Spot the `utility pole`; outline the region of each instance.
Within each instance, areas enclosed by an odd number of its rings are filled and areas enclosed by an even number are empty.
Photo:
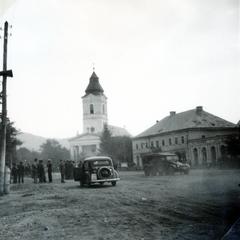
[[[4,33],[3,54],[3,71],[0,72],[0,76],[2,76],[2,91],[1,95],[2,101],[2,105],[1,126],[1,131],[0,152],[0,195],[4,195],[5,174],[5,170],[6,150],[6,138],[7,118],[7,92],[6,94],[7,86],[7,77],[13,77],[12,70],[7,70],[7,52],[8,32],[8,23],[6,20],[4,27]]]

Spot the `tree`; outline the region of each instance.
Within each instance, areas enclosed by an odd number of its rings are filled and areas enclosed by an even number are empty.
[[[68,149],[60,145],[59,142],[53,139],[47,139],[45,143],[43,143],[40,147],[40,157],[45,160],[50,159],[52,160],[53,168],[56,170],[60,160],[68,160],[70,157],[70,153]]]
[[[108,128],[107,124],[105,124],[104,127],[102,134],[100,138],[100,149],[99,149],[101,154],[112,156],[112,134],[110,130]]]
[[[226,146],[227,144],[226,149],[228,154],[234,157],[238,157],[236,156],[240,155],[240,137],[238,136],[229,136],[226,141]]]
[[[13,162],[16,162],[17,158],[16,153],[17,149],[16,151],[17,146],[21,145],[22,143],[21,141],[17,139],[17,135],[19,134],[19,130],[17,130],[14,126],[14,122],[7,121],[6,134],[6,165],[11,166]],[[1,129],[1,125],[0,123],[0,127]],[[1,135],[0,137],[1,139]]]
[[[103,154],[111,157],[115,163],[115,164],[121,162],[127,162],[130,167],[132,164],[132,141],[130,137],[126,136],[112,136],[112,134],[107,125],[105,125],[102,134],[100,138],[100,154]]]
[[[237,136],[230,136],[226,139],[225,144],[226,142],[226,152],[227,154],[221,159],[222,161],[222,166],[225,167],[230,167],[239,168],[240,166],[240,137],[239,135]]]
[[[39,159],[40,157],[40,153],[36,151],[31,151],[28,149],[24,147],[22,147],[18,149],[17,152],[16,151],[18,161],[20,161],[24,162],[25,160],[29,163],[33,161],[35,158]]]

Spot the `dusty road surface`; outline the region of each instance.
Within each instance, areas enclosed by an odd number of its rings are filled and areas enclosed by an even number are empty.
[[[11,194],[0,198],[0,240],[7,240],[19,239],[23,240],[46,239],[60,240],[67,239],[92,239],[96,240],[133,239],[144,240],[151,239],[220,239],[230,226],[240,215],[240,175],[240,171],[228,170],[192,170],[189,175],[162,176],[152,177],[144,177],[142,172],[121,172],[121,180],[115,188],[109,185],[81,188],[78,183],[71,180],[62,185],[56,175],[53,184],[33,184],[31,179],[27,179],[23,185],[11,185]]]

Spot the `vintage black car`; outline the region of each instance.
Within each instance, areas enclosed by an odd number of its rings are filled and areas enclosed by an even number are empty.
[[[81,186],[85,185],[89,186],[93,184],[98,183],[102,185],[107,182],[112,184],[112,186],[115,186],[118,180],[119,181],[120,180],[118,172],[114,169],[113,162],[111,158],[106,156],[95,156],[93,157],[89,157],[85,159],[84,160],[81,166],[74,168],[74,179],[75,181],[79,181]]]
[[[177,172],[188,174],[190,170],[190,166],[189,164],[178,161],[178,157],[176,154],[165,152],[162,152],[158,153],[147,153],[142,155],[142,160],[143,168],[145,175],[146,176],[167,175],[171,175]]]

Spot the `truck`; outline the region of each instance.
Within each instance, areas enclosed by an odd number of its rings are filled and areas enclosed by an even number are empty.
[[[190,170],[190,165],[186,163],[183,163],[178,160],[178,156],[176,154],[167,152],[162,152],[158,153],[148,153],[142,154],[142,161],[143,169],[145,176],[167,175],[172,175],[176,172],[178,172],[184,174],[188,174]]]

